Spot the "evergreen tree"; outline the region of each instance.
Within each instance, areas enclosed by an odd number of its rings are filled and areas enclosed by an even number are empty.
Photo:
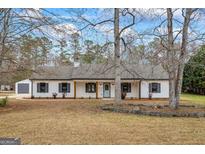
[[[201,47],[197,53],[197,54],[190,58],[190,59],[186,65],[185,66],[184,72],[183,85],[183,91],[194,92],[195,87],[196,88],[205,88],[205,45]]]

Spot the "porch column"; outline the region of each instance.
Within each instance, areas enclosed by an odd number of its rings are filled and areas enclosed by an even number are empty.
[[[76,99],[76,81],[74,81],[74,99]]]
[[[31,98],[35,97],[33,95],[33,80],[31,80]]]
[[[141,99],[141,79],[139,82],[139,99]]]
[[[98,80],[96,83],[96,99],[98,99]]]

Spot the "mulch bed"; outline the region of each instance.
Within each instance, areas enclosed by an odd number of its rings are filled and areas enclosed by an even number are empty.
[[[155,116],[166,117],[193,117],[197,118],[201,117],[205,117],[205,108],[204,106],[186,105],[179,105],[179,108],[175,110],[171,109],[168,105],[154,104],[143,103],[139,104],[140,103],[136,104],[129,103],[125,104],[122,104],[118,105],[114,104],[106,104],[99,107],[103,110],[105,110],[114,112],[127,113],[143,115]]]

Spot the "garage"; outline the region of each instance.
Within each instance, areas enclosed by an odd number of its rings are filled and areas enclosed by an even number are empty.
[[[29,92],[29,84],[27,83],[19,83],[18,86],[18,94],[28,94]]]
[[[16,83],[16,94],[21,97],[31,97],[31,81],[28,79],[24,80],[23,80]]]

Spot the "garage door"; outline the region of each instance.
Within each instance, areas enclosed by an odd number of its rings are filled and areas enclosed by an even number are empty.
[[[18,94],[25,94],[29,93],[29,84],[25,83],[21,83],[23,84],[18,84]]]

